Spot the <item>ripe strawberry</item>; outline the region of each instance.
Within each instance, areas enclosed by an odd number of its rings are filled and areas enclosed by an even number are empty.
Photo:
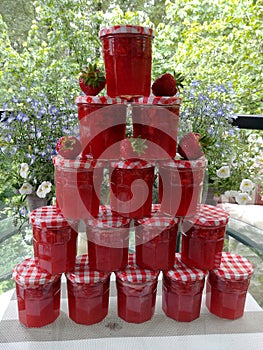
[[[96,64],[89,64],[87,68],[87,69],[82,71],[79,77],[79,85],[82,91],[87,95],[94,96],[98,94],[102,90],[103,90],[106,84],[106,80],[104,74],[98,69]]]
[[[136,158],[140,158],[141,155],[143,155],[147,147],[145,144],[145,140],[142,139],[138,137],[139,138],[133,138],[129,137],[129,138],[124,139],[121,141],[120,148],[120,154],[123,159],[129,159]]]
[[[181,139],[178,145],[178,152],[184,159],[191,160],[197,159],[203,156],[205,152],[203,152],[199,141],[200,139],[200,135],[199,133],[191,132],[187,132]]]
[[[183,86],[182,82],[183,82],[184,78],[183,77],[180,73],[175,73],[174,71],[174,75],[170,74],[171,73],[166,73],[160,76],[156,79],[152,85],[152,93],[156,96],[174,96],[177,92],[179,88]]]
[[[74,136],[70,136],[64,135],[66,136],[63,136],[57,141],[56,148],[57,153],[63,157],[69,159],[73,159],[77,157],[80,154],[82,150],[81,142]]]

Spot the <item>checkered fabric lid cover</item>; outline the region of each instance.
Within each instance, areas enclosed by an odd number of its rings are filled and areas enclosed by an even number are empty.
[[[65,218],[57,208],[55,204],[50,206],[45,206],[38,208],[34,210],[30,213],[30,220],[31,224],[36,226],[43,227],[61,227],[69,226],[70,222]]]
[[[201,158],[194,160],[193,160],[173,159],[168,161],[162,161],[160,162],[160,166],[173,168],[184,169],[201,168],[206,167],[208,162],[206,158],[205,157],[201,157]]]
[[[118,97],[112,98],[106,95],[102,96],[94,96],[84,95],[80,95],[75,98],[75,104],[83,103],[84,104],[103,104],[107,105],[118,104],[127,104],[127,99],[125,99]]]
[[[229,219],[229,214],[224,210],[218,207],[217,207],[210,205],[204,204],[202,204],[198,206],[197,210],[196,215],[190,218],[191,217],[189,217],[183,221],[188,222],[195,225],[202,226],[208,226],[215,227],[219,226],[226,225]]]
[[[173,217],[156,215],[151,217],[140,219],[138,219],[137,222],[138,224],[147,226],[152,227],[168,227],[176,224],[179,222],[179,218],[175,217]]]
[[[222,255],[221,259],[221,263],[219,267],[213,270],[212,270],[218,277],[229,280],[243,280],[248,278],[252,275],[254,271],[254,267],[252,263],[246,258],[238,254],[234,254],[229,252],[223,252]]]
[[[133,254],[129,254],[128,260],[128,264],[125,270],[115,272],[116,276],[121,280],[125,282],[138,283],[143,283],[147,282],[152,281],[158,277],[159,273],[159,271],[154,271],[146,269],[143,269],[137,266],[135,262],[135,255]]]
[[[179,106],[181,104],[182,100],[181,98],[174,96],[151,96],[147,97],[140,97],[132,99],[132,102],[135,103],[149,105],[157,105],[174,106],[178,105]]]
[[[153,29],[147,27],[132,25],[117,25],[109,27],[105,28],[102,28],[99,32],[99,36],[100,38],[107,35],[114,34],[127,34],[125,33],[132,34],[139,34],[151,36],[153,37],[154,36],[153,31]]]
[[[14,266],[12,273],[13,278],[17,284],[28,286],[31,287],[35,286],[44,285],[48,283],[51,283],[60,278],[61,275],[52,275],[45,271],[41,269],[40,268],[38,264],[38,258],[30,258],[26,259],[20,263]]]
[[[195,268],[193,267],[189,267],[182,262],[180,258],[181,258],[181,254],[180,253],[176,253],[175,258],[174,268],[163,272],[167,277],[173,280],[177,281],[186,282],[190,282],[199,281],[205,278],[206,274],[206,272],[200,269]]]
[[[108,229],[113,228],[120,228],[126,226],[130,223],[130,219],[128,218],[123,217],[119,216],[116,215],[116,216],[110,214],[108,215],[102,215],[96,218],[95,218],[88,220],[88,225],[92,226],[92,227]]]
[[[107,204],[103,204],[99,206],[99,211],[98,215],[99,219],[101,217],[107,217],[112,215],[111,206]]]
[[[135,160],[130,159],[132,160],[125,160],[111,163],[111,166],[115,168],[126,169],[140,169],[153,167],[153,165],[145,160],[141,159]]]
[[[88,256],[87,254],[83,254],[76,257],[76,260],[74,270],[66,274],[67,278],[73,283],[88,284],[94,284],[100,282],[101,282],[110,276],[110,273],[102,272],[93,270],[89,268],[88,260]]]
[[[53,163],[55,166],[68,168],[77,169],[90,169],[92,170],[97,167],[101,167],[103,163],[92,158],[82,158],[78,157],[74,159],[67,159],[59,155],[53,157]]]

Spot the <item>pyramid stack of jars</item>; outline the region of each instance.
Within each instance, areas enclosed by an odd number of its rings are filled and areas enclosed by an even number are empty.
[[[199,317],[202,295],[206,281],[206,304],[210,312],[220,317],[234,319],[243,315],[246,293],[253,270],[252,264],[241,256],[222,252],[228,214],[220,208],[200,203],[204,174],[207,164],[204,156],[193,160],[177,158],[177,133],[181,100],[178,96],[150,96],[153,31],[149,28],[127,25],[107,28],[100,31],[106,74],[107,96],[80,96],[76,98],[78,112],[82,153],[73,159],[68,159],[58,154],[54,159],[56,186],[56,205],[35,209],[30,216],[34,241],[34,257],[15,266],[13,273],[16,285],[20,322],[29,327],[40,327],[55,321],[60,312],[60,292],[61,274],[65,274],[67,281],[69,317],[76,323],[90,325],[101,321],[107,316],[109,303],[110,276],[113,272],[116,277],[118,316],[127,322],[138,323],[150,320],[154,315],[158,277],[162,273],[162,308],[165,315],[177,321],[188,322]],[[80,221],[85,223],[87,238],[87,254],[77,256],[78,225]],[[109,204],[102,203],[101,192],[106,169],[109,186]],[[132,136],[140,151],[136,153],[126,138],[127,127],[132,127]],[[153,205],[153,188],[157,182],[158,203]]]

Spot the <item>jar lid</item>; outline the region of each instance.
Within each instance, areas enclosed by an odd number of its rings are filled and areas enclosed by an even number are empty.
[[[38,265],[38,258],[29,258],[14,266],[14,267],[12,271],[12,276],[16,283],[30,287],[42,285],[53,282],[61,277],[61,275],[53,275],[41,269]]]
[[[112,215],[111,206],[107,204],[101,204],[99,207],[99,211],[98,215],[99,219],[101,217],[107,217]]]
[[[75,104],[83,103],[84,104],[103,104],[107,105],[118,104],[127,104],[127,99],[123,99],[119,97],[112,98],[106,95],[102,96],[94,96],[84,95],[80,95],[75,98]]]
[[[38,208],[34,210],[30,213],[30,223],[37,226],[44,227],[59,227],[64,226],[62,227],[69,226],[70,222],[64,217],[60,211],[56,206],[57,205],[51,205],[49,206],[45,206]]]
[[[114,162],[110,165],[115,168],[126,169],[138,169],[149,168],[153,167],[153,165],[145,160],[139,159],[127,159],[129,160],[124,160],[116,162]]]
[[[121,216],[107,215],[106,216],[102,215],[102,216],[88,220],[88,225],[89,225],[95,228],[109,229],[112,228],[121,228],[127,226],[130,222],[130,218],[122,217]]]
[[[161,167],[168,167],[173,168],[184,169],[199,168],[206,167],[208,163],[207,159],[204,157],[200,157],[200,158],[193,160],[174,159],[170,159],[169,161],[161,161],[160,164]]]
[[[82,158],[78,157],[75,159],[67,159],[59,155],[53,157],[53,164],[56,166],[69,168],[78,169],[93,169],[96,167],[100,167],[102,166],[102,162],[100,162],[92,158],[86,157],[88,158]]]
[[[173,106],[180,105],[182,101],[182,99],[176,96],[143,96],[145,97],[140,97],[132,99],[132,102],[135,103],[146,105],[158,105],[163,106],[161,105],[169,106]]]
[[[114,34],[127,34],[125,33],[134,34],[139,34],[151,36],[153,37],[154,36],[153,31],[154,30],[148,27],[147,27],[132,25],[117,25],[109,27],[105,28],[102,28],[99,32],[99,36],[100,38],[107,35]]]
[[[185,223],[189,222],[188,223],[200,226],[208,226],[215,227],[227,224],[229,219],[229,213],[228,213],[224,210],[218,207],[212,206],[214,205],[200,204],[202,205],[198,205],[196,213],[193,217],[189,217],[182,222]]]
[[[206,274],[206,272],[200,269],[198,269],[194,267],[189,267],[181,261],[181,254],[176,252],[175,257],[175,261],[173,269],[168,270],[163,272],[166,276],[175,281],[188,282],[200,281],[205,278]]]
[[[143,269],[139,267],[136,265],[135,260],[135,255],[133,254],[129,254],[128,259],[128,264],[125,270],[115,272],[116,275],[121,281],[135,283],[143,283],[155,280],[158,276],[159,275],[159,271],[155,271],[147,269]]]
[[[229,252],[222,252],[221,263],[219,267],[217,268],[212,270],[212,272],[216,274],[219,277],[229,280],[243,280],[248,278],[252,275],[254,271],[254,267],[252,263],[246,258],[238,254],[234,254]]]
[[[146,218],[136,220],[136,221],[138,224],[147,226],[152,227],[168,227],[179,223],[179,218],[175,217],[163,216],[157,215],[155,216],[154,216]]]
[[[110,276],[110,273],[109,273],[98,271],[93,270],[89,268],[88,257],[87,253],[76,257],[76,260],[74,270],[66,274],[67,278],[73,283],[88,284],[94,284],[100,282],[101,282]]]

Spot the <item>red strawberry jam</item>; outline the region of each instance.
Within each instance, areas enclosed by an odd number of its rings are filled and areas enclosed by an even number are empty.
[[[219,267],[210,271],[208,277],[206,288],[206,305],[210,312],[222,318],[231,319],[236,319],[243,316],[246,297],[251,277],[254,271],[254,266],[249,260],[241,256],[227,252],[222,253],[221,263]]]
[[[69,317],[75,322],[79,324],[91,325],[100,322],[105,318],[108,312],[109,296],[110,273],[99,272],[91,269],[88,262],[88,255],[81,255],[76,258],[76,264],[74,270],[71,272],[67,273],[68,308],[69,312]]]
[[[27,327],[41,327],[50,324],[56,320],[60,313],[60,297],[61,275],[52,275],[42,270],[39,266],[37,258],[29,258],[18,264],[13,269],[13,278],[16,284],[16,289],[18,308],[18,313],[19,321]]]
[[[112,97],[120,96],[129,98],[133,96],[149,96],[150,92],[151,82],[152,41],[153,35],[152,29],[145,27],[129,25],[119,25],[101,29],[99,33],[99,36],[102,42],[102,46],[106,75],[106,84],[107,94]]]
[[[200,203],[203,184],[204,172],[207,165],[207,161],[204,157],[199,159],[191,161],[185,160],[173,160],[161,162],[159,168],[159,201],[161,204],[161,210],[163,213],[175,216],[192,216],[196,214],[197,206]]]
[[[69,223],[67,219],[65,219],[59,210],[54,206],[44,206],[31,212],[30,217],[30,221],[32,225],[33,234],[34,256],[38,258],[39,267],[51,274],[57,274],[69,271],[74,267],[76,254],[77,236],[77,223]]]
[[[220,265],[225,233],[227,223],[230,215],[221,208],[204,204],[199,206],[199,210],[197,211],[196,215],[191,218],[187,218],[182,221],[182,241],[181,260],[190,267],[194,267],[206,270],[210,270],[217,267]]]

